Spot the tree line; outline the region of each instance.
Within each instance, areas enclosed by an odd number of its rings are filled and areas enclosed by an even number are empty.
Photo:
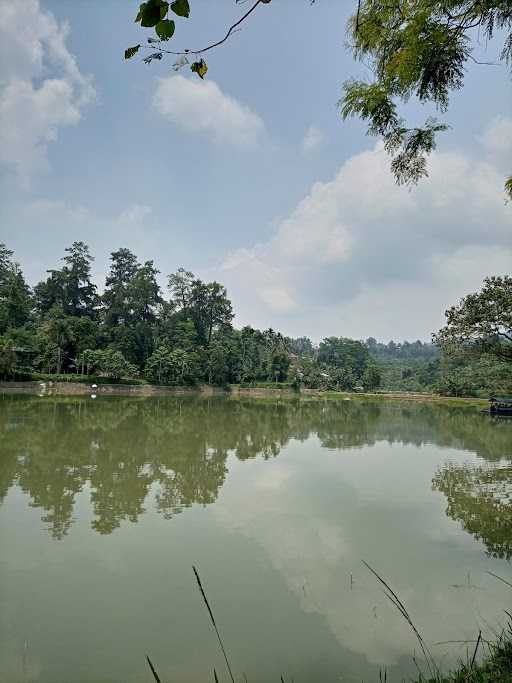
[[[365,341],[332,336],[315,345],[308,337],[290,338],[270,328],[263,331],[247,326],[238,330],[233,327],[234,312],[225,287],[217,282],[205,282],[183,267],[168,275],[165,292],[158,283],[159,272],[152,260],[141,262],[127,247],[112,252],[102,294],[91,276],[93,258],[87,245],[78,240],[66,249],[60,264],[47,271],[47,277],[30,289],[12,251],[0,243],[0,376],[5,379],[56,378],[84,380],[146,382],[169,385],[278,383],[321,390],[387,389],[396,390],[433,390],[456,395],[512,387],[509,332],[512,303],[512,278],[489,278],[481,294],[468,296],[464,303],[447,311],[448,324],[431,344],[419,341],[383,344],[370,337]],[[476,324],[480,337],[473,331]]]

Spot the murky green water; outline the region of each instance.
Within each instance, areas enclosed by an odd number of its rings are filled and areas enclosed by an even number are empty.
[[[229,680],[191,566],[199,569],[238,681],[302,681],[379,681],[379,670],[387,669],[389,682],[414,674],[418,645],[408,627],[361,561],[367,560],[399,594],[438,661],[446,667],[465,652],[465,645],[435,643],[475,638],[480,627],[487,637],[505,621],[504,610],[512,605],[512,591],[486,572],[512,579],[512,421],[498,421],[472,410],[386,402],[290,402],[208,399],[81,399],[4,396],[0,401],[0,674],[1,682],[88,683],[151,682],[144,655],[148,652],[164,681],[213,681],[213,666],[223,682]]]

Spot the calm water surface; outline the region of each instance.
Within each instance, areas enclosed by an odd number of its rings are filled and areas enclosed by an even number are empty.
[[[371,563],[399,594],[439,662],[446,668],[465,652],[464,646],[439,642],[475,638],[480,628],[488,637],[505,622],[504,609],[512,607],[512,591],[486,572],[491,571],[512,582],[512,420],[496,420],[472,410],[404,403],[345,401],[317,402],[211,399],[92,399],[6,396],[0,399],[0,681],[8,683],[126,683],[152,681],[143,656],[148,652],[164,681],[213,681],[213,666],[225,682],[228,677],[190,567],[197,565],[239,681],[305,681],[379,681],[379,671],[387,669],[389,682],[413,676],[418,647],[409,629],[361,560]]]

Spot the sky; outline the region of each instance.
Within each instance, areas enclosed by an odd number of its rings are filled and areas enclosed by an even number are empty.
[[[346,21],[354,3],[335,0],[275,0],[259,7],[226,44],[208,53],[209,72],[203,82],[186,68],[175,73],[172,58],[145,65],[139,56],[124,62],[123,49],[144,39],[134,20],[138,3],[125,0],[0,0],[0,240],[13,250],[31,286],[45,277],[75,239],[87,242],[95,258],[93,273],[101,290],[108,268],[111,251],[128,246],[141,260],[154,259],[163,288],[168,274],[182,267],[209,281],[225,283],[236,313],[235,324],[277,329],[290,336],[308,335],[315,341],[331,335],[362,338],[427,340],[443,323],[445,309],[481,286],[484,277],[512,272],[512,204],[506,204],[502,186],[512,161],[512,107],[510,75],[505,65],[468,67],[464,89],[453,95],[448,113],[437,116],[451,125],[430,161],[430,177],[413,190],[395,186],[381,141],[366,136],[364,124],[356,120],[342,122],[336,105],[345,80],[353,76],[370,79],[368,68],[355,62],[346,45]],[[218,39],[249,5],[228,0],[191,0],[191,18],[178,21],[173,43],[176,48],[199,47]],[[475,57],[495,62],[502,44],[497,40],[476,45]],[[434,109],[412,102],[405,109],[409,122],[422,122]]]

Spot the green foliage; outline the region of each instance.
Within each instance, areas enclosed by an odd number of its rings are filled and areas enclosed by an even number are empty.
[[[179,348],[171,349],[165,345],[161,345],[155,350],[146,363],[145,370],[145,377],[156,384],[177,385],[195,384],[199,379],[199,359],[198,354],[194,351],[188,351]]]
[[[422,103],[432,103],[440,111],[447,111],[451,92],[463,87],[466,64],[472,57],[473,30],[478,27],[479,33],[489,40],[493,37],[496,29],[509,30],[512,25],[512,12],[508,3],[497,0],[482,3],[469,0],[454,0],[447,3],[442,0],[422,0],[412,3],[395,0],[385,3],[368,0],[360,0],[356,14],[349,21],[348,31],[354,57],[373,70],[374,81],[370,84],[351,79],[344,84],[344,94],[339,104],[342,117],[357,116],[368,122],[368,134],[382,136],[387,151],[393,156],[391,167],[398,183],[417,183],[420,178],[427,175],[427,157],[435,147],[435,135],[448,127],[429,117],[423,127],[408,128],[397,112],[397,102],[405,103],[414,95]],[[501,58],[509,62],[512,55],[512,32],[506,35]],[[506,190],[510,193],[512,188],[507,181]]]
[[[258,386],[269,384],[326,391],[434,391],[451,396],[485,396],[491,393],[512,393],[512,367],[510,360],[511,278],[489,278],[481,294],[467,296],[460,306],[450,309],[450,333],[442,330],[440,347],[420,341],[382,344],[370,337],[366,342],[331,336],[316,346],[306,337],[291,339],[272,329],[261,331],[248,326],[236,331],[232,326],[233,309],[224,286],[216,282],[204,282],[182,267],[168,276],[168,300],[158,286],[158,272],[152,260],[142,263],[125,247],[111,253],[111,264],[101,297],[90,277],[91,256],[84,242],[76,242],[65,251],[64,266],[37,285],[33,297],[12,254],[3,244],[0,248],[0,329],[4,358],[2,376],[19,377],[36,372],[65,377],[100,376],[113,381],[141,376],[156,384],[196,384]],[[477,328],[483,338],[466,336],[469,323]]]
[[[190,8],[188,0],[175,0],[171,4],[171,9],[175,14],[179,16],[188,18],[190,14]]]
[[[0,336],[12,328],[16,328],[25,325],[29,320],[32,307],[32,301],[30,291],[24,280],[23,275],[18,264],[12,260],[13,252],[8,249],[4,244],[0,243]]]
[[[85,367],[88,376],[89,372],[96,373],[104,377],[115,379],[134,377],[138,374],[137,367],[133,364],[126,360],[122,353],[113,349],[85,349],[80,356],[78,361],[83,373]]]
[[[512,176],[508,178],[507,179],[505,183],[505,191],[509,198],[510,199],[512,200]]]
[[[382,377],[380,369],[375,365],[367,365],[364,371],[362,378],[362,384],[365,390],[369,390],[369,391],[377,389],[381,384]]]
[[[134,22],[140,22],[141,26],[146,27],[154,27],[162,19],[164,19],[168,12],[169,4],[164,0],[148,0],[140,5],[138,13]]]
[[[160,39],[165,41],[170,39],[173,35],[175,30],[175,23],[173,20],[163,19],[156,24],[155,31]]]
[[[14,374],[17,360],[13,342],[7,338],[0,337],[0,378],[7,379],[11,378]]]
[[[157,51],[145,57],[143,61],[148,64],[155,60],[161,60],[165,52],[170,52],[161,47],[161,42],[169,41],[173,37],[176,27],[175,21],[169,18],[170,11],[176,16],[187,19],[190,15],[190,5],[188,0],[175,0],[170,4],[165,0],[148,0],[140,5],[135,20],[144,28],[154,28],[156,37],[150,37],[146,40],[150,46],[154,44],[158,45]],[[201,59],[191,65],[191,69],[203,79],[208,69],[205,60]],[[140,44],[125,49],[124,59],[130,59],[138,52],[141,47],[148,47]],[[184,58],[179,64],[178,68],[189,62]],[[173,53],[184,55],[190,51],[185,51],[181,53]]]
[[[373,0],[359,0],[357,10],[348,23],[349,42],[355,59],[363,62],[373,73],[372,83],[351,79],[345,81],[339,106],[342,117],[358,116],[368,123],[368,134],[382,137],[386,149],[392,157],[391,169],[398,184],[415,184],[428,174],[427,159],[436,146],[436,135],[449,127],[430,115],[423,125],[410,127],[398,113],[397,104],[405,104],[414,96],[423,104],[431,103],[437,111],[447,112],[451,93],[462,88],[468,60],[477,61],[472,54],[476,41],[482,37],[487,41],[504,33],[504,43],[499,58],[512,66],[512,12],[509,1],[497,0],[477,2],[470,0],[418,0],[414,2],[395,0],[384,3]],[[174,34],[174,23],[167,20],[169,5],[163,0],[149,0],[141,4],[135,21],[146,27],[156,27],[156,38],[148,38],[149,46],[158,43],[158,50],[143,59],[147,63],[161,59],[167,53],[181,56],[173,67],[178,70],[188,63],[187,55],[199,55],[225,42],[236,28],[261,4],[269,4],[270,0],[259,0],[230,28],[224,38],[200,50],[171,51],[162,47],[161,42],[169,39]],[[189,0],[175,0],[169,8],[179,17],[189,17],[190,11]],[[202,57],[189,66],[201,79],[207,74],[208,66]],[[505,193],[512,199],[512,177],[505,181]],[[125,50],[125,58],[133,57],[140,45]]]
[[[470,294],[463,298],[459,304],[451,307],[446,312],[446,325],[434,337],[435,342],[439,345],[447,355],[455,355],[463,351],[477,356],[483,353],[490,354],[501,360],[512,362],[512,277],[508,276],[485,278],[483,287],[480,292]]]

